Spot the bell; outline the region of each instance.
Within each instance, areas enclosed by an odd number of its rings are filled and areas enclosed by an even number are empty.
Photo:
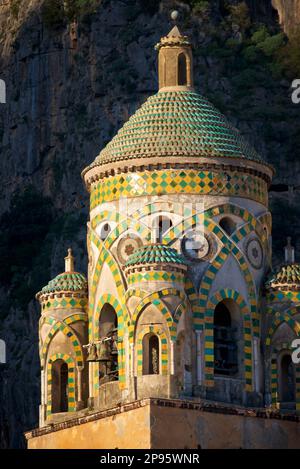
[[[93,344],[89,347],[88,352],[88,354],[87,361],[92,362],[97,361],[97,349],[95,344]]]
[[[110,347],[108,341],[104,341],[99,344],[97,344],[98,346],[97,353],[98,351],[98,357],[97,361],[103,362],[107,362],[110,361]]]

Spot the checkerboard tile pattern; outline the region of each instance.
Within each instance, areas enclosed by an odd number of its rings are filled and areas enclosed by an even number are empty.
[[[138,272],[130,273],[127,278],[127,282],[129,287],[134,284],[138,284],[141,282],[150,282],[154,281],[161,282],[170,282],[175,283],[184,284],[185,280],[184,275],[180,273],[176,272],[172,272],[160,271],[155,270],[155,271]]]
[[[100,204],[125,197],[135,197],[147,195],[180,194],[216,195],[246,197],[266,205],[268,200],[267,183],[261,178],[253,175],[232,171],[207,171],[174,169],[170,170],[147,171],[143,171],[134,173],[126,173],[108,177],[104,179],[92,187],[90,199],[90,206],[91,210]]]
[[[295,291],[288,290],[285,290],[281,291],[274,291],[268,292],[267,296],[267,300],[268,302],[285,301],[291,301],[295,303],[300,302],[300,291],[295,290]]]
[[[81,298],[73,296],[72,297],[63,295],[60,297],[50,298],[42,304],[42,311],[44,312],[52,310],[61,309],[66,309],[70,310],[75,309],[82,309],[87,310],[88,305],[88,301],[87,298]]]

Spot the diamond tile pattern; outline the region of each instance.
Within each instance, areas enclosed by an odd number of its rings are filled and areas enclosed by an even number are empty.
[[[168,170],[148,171],[124,174],[109,177],[104,179],[93,187],[90,200],[91,210],[101,203],[112,201],[124,197],[134,197],[146,195],[156,195],[180,193],[187,194],[212,195],[217,195],[247,197],[263,204],[267,206],[267,183],[259,177],[245,173],[225,171],[173,170]]]

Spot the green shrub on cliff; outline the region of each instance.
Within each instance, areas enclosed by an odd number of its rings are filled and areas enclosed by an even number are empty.
[[[50,28],[59,26],[67,21],[72,21],[80,18],[86,15],[93,14],[102,1],[100,0],[45,0],[42,6],[42,19],[45,25]]]

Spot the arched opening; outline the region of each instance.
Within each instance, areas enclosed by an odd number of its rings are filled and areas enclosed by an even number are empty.
[[[108,223],[106,223],[102,225],[100,232],[100,237],[103,242],[109,234],[111,230],[110,224]]]
[[[293,363],[290,354],[286,354],[281,358],[280,369],[280,399],[282,404],[295,402],[295,372]]]
[[[99,326],[99,337],[100,341],[97,345],[97,354],[100,365],[100,370],[99,375],[100,379],[105,381],[116,380],[118,379],[118,318],[115,310],[109,303],[105,303],[100,313]]]
[[[68,410],[68,365],[62,360],[60,359],[53,362],[52,367],[51,378],[52,376],[51,385],[51,391],[52,413],[67,412]]]
[[[235,230],[236,230],[236,223],[229,217],[225,217],[221,219],[219,223],[221,227],[228,235],[232,235]]]
[[[160,360],[159,341],[158,337],[154,334],[146,334],[143,338],[143,375],[151,375],[160,373]]]
[[[158,243],[162,243],[164,235],[172,226],[172,222],[168,217],[164,216],[159,216],[154,219],[153,227],[154,233],[154,238],[155,236],[154,242]]]
[[[237,328],[234,326],[230,309],[230,302],[225,300],[217,304],[214,313],[214,370],[215,374],[231,376],[236,375],[238,371],[238,361],[237,332]]]
[[[180,53],[178,57],[178,85],[181,86],[186,86],[187,84],[187,64],[186,57],[184,53]]]

